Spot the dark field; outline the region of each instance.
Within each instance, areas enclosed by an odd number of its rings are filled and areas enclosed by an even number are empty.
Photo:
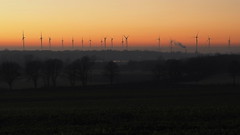
[[[71,89],[65,88],[60,88],[55,90],[51,89],[27,90],[8,90],[0,92],[0,135],[19,135],[149,135],[177,135],[181,134],[188,135],[210,135],[214,134],[221,135],[226,134],[228,135],[240,133],[240,92],[239,87],[221,86],[176,86],[161,88],[133,87],[124,88],[124,87],[97,86],[90,88],[75,88]]]

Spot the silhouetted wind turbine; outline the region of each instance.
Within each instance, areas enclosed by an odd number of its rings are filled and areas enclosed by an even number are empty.
[[[122,36],[122,42],[121,40],[122,48],[124,48],[124,40]]]
[[[104,47],[106,50],[107,46],[107,37],[105,37],[104,40]]]
[[[74,38],[72,36],[72,48],[74,48]]]
[[[84,41],[82,37],[82,49],[84,46]]]
[[[211,38],[212,37],[208,36],[208,46],[210,49],[211,45]]]
[[[92,40],[90,38],[89,43],[90,49],[92,46]]]
[[[124,36],[126,45],[126,48],[128,48],[128,40],[129,36]]]
[[[156,40],[158,40],[158,46],[160,50],[161,48],[161,38],[160,37]]]
[[[41,49],[43,49],[43,39],[42,32],[40,37],[41,45]]]
[[[62,37],[62,50],[64,47],[64,39]]]
[[[111,38],[111,47],[113,48],[114,47],[114,43],[113,42],[114,38]]]
[[[173,43],[174,41],[170,39],[170,48],[171,56],[173,53]]]
[[[101,47],[103,47],[103,40],[99,41],[101,42]]]
[[[196,40],[196,52],[194,53],[198,54],[198,42],[199,34],[198,32],[195,38]]]
[[[49,38],[49,49],[51,49],[51,40],[52,40],[50,36]]]
[[[228,44],[229,49],[231,46],[231,37],[229,35]]]
[[[23,51],[25,48],[25,38],[26,38],[23,30],[22,38],[23,46]]]

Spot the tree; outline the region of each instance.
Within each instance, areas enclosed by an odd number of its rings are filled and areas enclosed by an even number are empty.
[[[37,60],[32,60],[27,62],[26,63],[25,68],[25,72],[27,76],[28,76],[30,80],[32,80],[34,84],[34,88],[37,88],[38,87],[37,83],[38,85],[38,81],[41,75],[41,73],[42,65],[43,65],[41,61]]]
[[[57,59],[50,59],[44,62],[43,71],[45,83],[45,84],[48,88],[50,86],[50,82],[52,82],[54,88],[55,86],[56,88],[56,83],[57,79],[59,76],[63,67],[63,62],[61,60]]]
[[[0,67],[1,76],[3,81],[4,81],[8,84],[10,89],[12,89],[13,82],[20,76],[20,65],[18,63],[12,62],[3,62]]]
[[[76,70],[77,76],[80,80],[82,82],[82,86],[86,86],[88,82],[90,71],[91,73],[91,69],[94,64],[94,63],[93,59],[90,58],[86,56],[83,57],[73,62],[74,67]],[[70,78],[73,79],[75,78]],[[72,72],[71,74],[73,74]],[[73,77],[72,75],[71,77]]]
[[[237,76],[239,75],[240,71],[240,63],[237,61],[232,61],[229,65],[229,73],[231,76],[233,80],[233,85],[236,85],[237,83]]]
[[[73,88],[76,84],[77,79],[78,81],[78,74],[77,76],[78,72],[78,61],[75,61],[66,66],[65,70],[65,74],[67,78],[70,82],[70,83]]]
[[[110,61],[110,63],[109,61],[105,67],[104,71],[106,71],[104,73],[106,77],[108,77],[109,80],[111,85],[112,85],[115,79],[118,74],[119,70],[119,68],[118,64],[112,61]]]

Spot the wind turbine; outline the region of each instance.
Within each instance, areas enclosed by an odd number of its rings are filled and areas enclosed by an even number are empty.
[[[161,48],[161,38],[160,37],[156,40],[158,40],[158,46],[160,50]]]
[[[50,36],[49,38],[49,49],[51,49],[51,40],[52,40]]]
[[[128,40],[129,36],[126,36],[124,35],[126,46],[127,49],[128,47]]]
[[[23,49],[24,51],[25,47],[25,38],[26,38],[23,30],[22,37]]]
[[[211,38],[212,37],[208,36],[208,46],[210,49],[211,45]]]
[[[99,41],[101,42],[101,47],[103,47],[103,40]]]
[[[121,40],[122,48],[124,48],[124,40],[122,36],[122,42]]]
[[[194,53],[198,54],[198,42],[199,34],[198,32],[195,38],[196,40],[196,52]]]
[[[106,50],[107,47],[107,37],[105,37],[104,40],[104,46]]]
[[[74,38],[72,36],[72,48],[74,48]]]
[[[92,45],[92,40],[90,38],[89,42],[89,46],[91,49]]]
[[[231,46],[231,37],[229,35],[228,44],[229,49]]]
[[[173,42],[174,42],[171,38],[170,41],[170,48],[171,56],[173,53]]]
[[[64,47],[64,39],[62,37],[62,50]]]
[[[41,49],[43,49],[43,39],[42,32],[40,37],[41,45]]]
[[[84,46],[84,41],[82,37],[82,49]]]
[[[114,43],[113,42],[114,38],[111,38],[111,47],[113,48],[114,47]]]

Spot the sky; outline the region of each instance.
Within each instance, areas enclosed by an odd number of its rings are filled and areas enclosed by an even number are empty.
[[[24,31],[26,38],[26,46],[40,45],[40,35],[42,31],[44,45],[48,45],[48,37],[52,37],[52,43],[55,47],[60,44],[63,37],[66,45],[70,45],[73,36],[75,40],[75,44],[81,44],[82,37],[86,42],[91,39],[94,45],[99,45],[102,38],[108,37],[108,44],[113,37],[116,45],[121,45],[121,40],[123,35],[129,35],[129,45],[134,46],[146,46],[157,45],[157,39],[160,35],[162,46],[168,46],[170,39],[178,41],[186,45],[190,46],[195,44],[195,36],[199,32],[199,41],[202,46],[206,45],[208,36],[211,36],[213,45],[226,45],[230,35],[233,45],[240,45],[240,0],[0,0],[0,46],[21,46],[22,42],[22,32]]]

